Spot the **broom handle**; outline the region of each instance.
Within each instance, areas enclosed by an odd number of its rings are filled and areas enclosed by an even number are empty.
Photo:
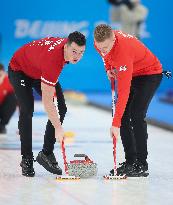
[[[112,95],[112,119],[113,119],[115,111],[115,81],[112,77],[111,81],[111,85]],[[113,136],[113,151],[114,165],[114,174],[115,176],[117,172],[116,163],[116,138],[117,137]]]
[[[67,162],[65,149],[64,140],[63,138],[61,146],[62,150],[63,160],[64,162],[65,172],[68,176],[69,173],[68,172]]]
[[[112,77],[111,81],[111,85],[112,99],[112,118],[113,120],[115,109],[115,81]]]
[[[113,137],[113,151],[114,165],[114,175],[118,174],[117,173],[116,162],[116,139],[117,138]]]

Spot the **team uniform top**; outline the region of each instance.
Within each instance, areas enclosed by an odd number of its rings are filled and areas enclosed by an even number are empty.
[[[132,77],[147,75],[158,74],[162,73],[162,65],[154,54],[142,43],[138,39],[131,35],[123,33],[122,31],[114,31],[115,36],[116,40],[112,48],[108,54],[104,55],[100,52],[95,44],[95,47],[102,57],[106,71],[111,69],[115,69],[117,82],[117,90],[118,98],[116,103],[115,114],[112,122],[113,126],[120,127],[121,123],[121,119],[123,115],[129,96]]]
[[[27,44],[26,44],[16,51],[12,58],[10,62],[10,66],[12,70],[17,71],[21,71],[27,75],[28,76],[34,79],[41,79],[41,81],[51,86],[55,86],[58,78],[61,72],[63,67],[66,63],[64,59],[64,46],[67,41],[67,38],[51,37],[47,37],[49,38],[44,38],[39,40],[33,41]]]
[[[0,82],[0,104],[2,104],[6,97],[8,95],[14,92],[12,87],[9,81],[8,76],[9,75],[6,75],[3,80],[1,84]]]

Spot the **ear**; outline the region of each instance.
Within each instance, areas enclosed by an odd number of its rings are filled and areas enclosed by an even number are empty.
[[[67,42],[64,46],[64,49],[67,49]]]

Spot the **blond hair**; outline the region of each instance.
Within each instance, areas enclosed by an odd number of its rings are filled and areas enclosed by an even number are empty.
[[[105,24],[101,24],[99,25],[95,28],[94,35],[94,39],[98,42],[102,42],[111,37],[112,35],[112,29],[109,25]]]

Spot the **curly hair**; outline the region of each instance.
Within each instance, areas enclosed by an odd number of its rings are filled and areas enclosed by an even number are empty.
[[[69,34],[68,39],[68,44],[72,44],[70,43],[75,42],[78,46],[82,46],[86,45],[86,40],[85,36],[81,33],[77,31],[74,32]]]

